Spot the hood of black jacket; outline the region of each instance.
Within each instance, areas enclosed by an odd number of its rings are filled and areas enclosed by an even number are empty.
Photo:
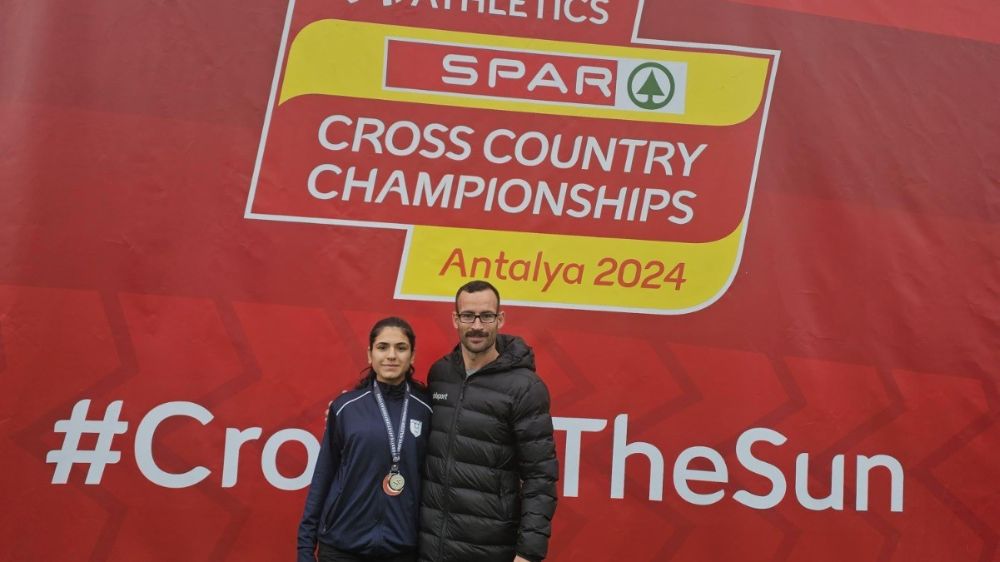
[[[524,368],[534,371],[535,367],[534,354],[532,349],[521,337],[505,334],[497,334],[496,345],[499,355],[496,359],[476,372],[477,375],[495,372],[504,372],[519,368]],[[464,359],[462,355],[461,343],[459,343],[452,352],[451,357],[452,363],[464,373]]]

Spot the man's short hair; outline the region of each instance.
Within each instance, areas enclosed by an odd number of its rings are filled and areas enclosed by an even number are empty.
[[[461,293],[475,293],[489,290],[493,292],[496,297],[497,303],[497,309],[499,312],[500,304],[500,296],[498,291],[495,286],[488,282],[483,280],[473,280],[461,286],[457,291],[455,297],[456,312],[457,310],[458,299]]]

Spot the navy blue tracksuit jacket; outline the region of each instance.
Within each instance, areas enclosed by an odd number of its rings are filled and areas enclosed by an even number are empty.
[[[403,493],[393,497],[383,493],[382,480],[391,468],[389,443],[383,419],[371,387],[346,392],[337,398],[331,406],[298,534],[298,562],[314,562],[314,550],[318,541],[344,551],[368,557],[384,557],[415,551],[418,539],[421,492],[421,475],[430,423],[431,409],[427,395],[411,385],[400,470],[406,482]],[[403,385],[393,388],[379,382],[392,423],[394,433],[398,432],[403,406]]]

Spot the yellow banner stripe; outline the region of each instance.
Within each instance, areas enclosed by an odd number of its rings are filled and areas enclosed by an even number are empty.
[[[710,304],[727,287],[738,260],[743,224],[721,240],[704,243],[688,243],[631,240],[548,234],[418,226],[412,231],[399,289],[402,297],[451,297],[455,287],[473,279],[485,279],[495,284],[509,301],[578,307],[584,309],[614,308],[656,313],[681,313]]]
[[[759,107],[764,91],[769,59],[760,56],[613,46],[455,32],[329,19],[313,22],[300,31],[290,46],[279,103],[304,94],[323,94],[450,106],[584,117],[721,126],[737,124],[748,119]],[[475,47],[504,48],[607,58],[624,58],[687,63],[686,110],[682,115],[556,104],[540,104],[522,101],[489,99],[458,95],[382,90],[385,37],[393,37],[462,44]]]

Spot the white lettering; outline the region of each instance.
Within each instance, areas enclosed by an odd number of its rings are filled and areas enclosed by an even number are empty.
[[[624,413],[615,417],[612,456],[611,489],[611,498],[618,499],[624,498],[625,473],[625,462],[628,456],[638,454],[646,456],[650,463],[649,490],[649,499],[655,501],[662,501],[664,466],[662,454],[656,447],[648,443],[642,442],[626,443],[627,437],[628,416]]]
[[[442,63],[445,71],[451,73],[453,76],[443,76],[442,81],[447,84],[455,85],[468,86],[475,84],[478,80],[478,73],[475,68],[468,65],[475,65],[479,60],[473,55],[448,54],[443,59]]]
[[[168,488],[184,488],[192,486],[202,481],[210,474],[210,470],[202,466],[197,466],[185,472],[179,473],[172,473],[162,470],[156,462],[153,455],[153,439],[157,428],[166,419],[179,416],[191,418],[203,425],[207,424],[214,418],[213,414],[203,407],[195,403],[183,401],[173,401],[156,406],[145,415],[137,429],[134,446],[134,451],[137,465],[141,473],[154,484]]]
[[[742,490],[735,492],[733,498],[744,505],[756,509],[770,509],[777,505],[783,498],[786,490],[786,482],[783,474],[776,466],[759,460],[751,452],[752,445],[758,442],[763,441],[776,445],[783,445],[787,439],[781,434],[773,430],[765,428],[753,428],[742,433],[738,439],[736,447],[737,458],[744,467],[756,474],[763,476],[771,481],[772,487],[770,493],[763,495],[758,495]]]
[[[607,428],[607,421],[602,419],[553,417],[553,424],[555,431],[566,431],[565,459],[563,480],[563,497],[579,497],[579,479],[582,433],[587,432],[599,432]]]
[[[236,428],[227,428],[226,432],[223,467],[222,487],[226,488],[235,486],[238,479],[238,471],[240,451],[243,444],[247,442],[259,439],[262,433],[262,429],[258,427],[252,427],[244,430],[240,430]]]
[[[278,489],[287,490],[297,490],[307,487],[310,483],[320,449],[320,445],[316,438],[310,433],[300,429],[291,428],[279,431],[270,437],[266,443],[262,452],[261,467],[264,475],[268,482]],[[281,446],[290,441],[299,442],[305,447],[307,454],[307,462],[303,472],[296,476],[291,478],[283,476],[277,469],[277,453]]]
[[[690,503],[697,505],[710,505],[718,502],[723,498],[724,492],[719,490],[706,494],[694,492],[687,483],[692,480],[696,481],[718,483],[728,483],[728,472],[726,464],[721,454],[714,449],[702,446],[696,446],[684,450],[677,458],[674,465],[673,480],[675,488],[680,496]],[[713,466],[713,470],[698,470],[690,468],[690,462],[696,458],[702,458],[708,460]]]

